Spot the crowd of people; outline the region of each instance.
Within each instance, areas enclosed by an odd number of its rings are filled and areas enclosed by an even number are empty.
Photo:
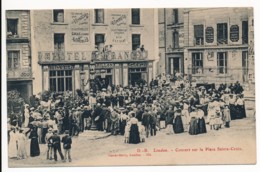
[[[143,142],[151,136],[156,136],[158,131],[165,129],[168,135],[183,133],[188,133],[194,135],[207,133],[207,128],[216,131],[222,128],[229,128],[231,120],[246,118],[245,107],[243,97],[243,89],[239,82],[229,85],[225,84],[221,84],[218,89],[192,86],[189,80],[185,77],[178,74],[173,83],[164,75],[152,80],[149,84],[124,87],[120,86],[103,88],[100,90],[83,93],[79,91],[73,96],[66,92],[62,95],[52,94],[46,98],[34,96],[29,103],[24,105],[23,113],[19,115],[12,114],[9,119],[9,157],[24,158],[27,156],[24,146],[26,139],[30,138],[30,156],[32,157],[40,155],[39,144],[46,144],[47,148],[47,159],[53,159],[57,161],[57,152],[59,153],[61,160],[66,161],[67,157],[71,161],[70,151],[72,143],[72,137],[76,136],[88,130],[96,130],[103,132],[111,133],[111,135],[123,135],[125,143],[136,144]],[[61,143],[63,143],[64,152],[61,149]]]

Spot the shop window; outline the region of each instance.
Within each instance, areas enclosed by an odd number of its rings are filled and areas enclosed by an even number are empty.
[[[132,24],[139,25],[140,23],[140,9],[133,9],[131,10],[132,14]]]
[[[16,69],[20,68],[20,56],[19,51],[8,51],[8,69],[13,70],[11,69]]]
[[[176,31],[174,31],[173,34],[173,48],[179,48],[179,33]]]
[[[56,22],[62,22],[60,23],[64,22],[64,10],[59,9],[57,10],[53,10],[53,21]]]
[[[173,9],[173,24],[177,24],[179,22],[178,19],[178,9]]]
[[[104,22],[104,9],[95,9],[95,23],[99,23],[103,24]]]
[[[52,91],[59,92],[68,91],[72,91],[72,70],[60,70],[56,71],[50,71],[49,75],[50,77],[50,90]]]
[[[194,40],[195,38],[194,42],[195,40],[195,45],[204,45],[204,31],[203,33],[204,28],[203,25],[194,25]]]
[[[227,53],[225,52],[218,52],[217,55],[218,74],[226,74],[227,72]]]
[[[140,38],[140,34],[133,34],[132,37],[132,50],[138,50],[136,49],[140,48],[140,41],[141,43]]]
[[[18,36],[18,19],[7,19],[7,37],[11,37]]]
[[[248,21],[242,21],[242,44],[248,44]]]
[[[192,53],[192,74],[202,74],[203,72],[203,54],[201,53]]]
[[[219,44],[227,44],[228,40],[228,34],[227,23],[221,23],[217,24],[217,40]]]

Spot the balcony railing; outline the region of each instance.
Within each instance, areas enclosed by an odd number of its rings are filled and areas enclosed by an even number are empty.
[[[148,51],[109,51],[105,52],[97,51],[69,51],[65,52],[59,51],[61,52],[47,51],[41,51],[39,52],[38,53],[38,57],[39,63],[46,62],[50,62],[79,61],[89,61],[93,60],[95,61],[99,61],[128,60],[144,60],[148,58]]]
[[[19,69],[8,69],[7,72],[7,78],[12,79],[28,79],[32,78],[32,72],[31,68],[21,68]]]

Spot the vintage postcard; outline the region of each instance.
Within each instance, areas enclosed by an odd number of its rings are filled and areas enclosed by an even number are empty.
[[[256,164],[256,137],[255,94],[254,7],[173,8],[92,8],[65,9],[61,8],[45,9],[5,9],[5,36],[6,48],[3,56],[6,60],[7,110],[7,127],[2,129],[7,131],[7,153],[8,168],[35,167],[80,167],[103,166],[121,166],[208,165]]]

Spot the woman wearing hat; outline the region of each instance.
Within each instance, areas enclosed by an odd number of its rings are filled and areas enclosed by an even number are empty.
[[[174,118],[173,129],[175,134],[181,133],[185,131],[184,130],[181,116],[181,109],[179,108],[177,108],[174,113]]]
[[[198,121],[197,117],[198,119],[197,112],[197,108],[193,106],[191,107],[192,111],[190,114],[190,119],[191,117],[190,121],[189,134],[191,135],[195,135],[199,134],[198,125]]]
[[[19,132],[17,135],[17,139],[18,149],[17,158],[20,159],[25,159],[27,157],[26,148],[26,141],[27,139],[24,133],[23,134],[23,129],[21,128],[20,127]]]
[[[11,128],[11,131],[9,132],[10,142],[9,140],[8,151],[8,157],[11,158],[17,158],[17,142],[18,138],[16,129],[13,125]]]
[[[30,156],[33,157],[38,156],[40,155],[40,151],[38,138],[38,134],[37,129],[38,131],[37,123],[38,122],[34,121],[32,123],[32,128],[30,129],[30,133],[29,138],[31,139],[30,148]]]
[[[136,144],[140,143],[140,138],[138,126],[138,121],[136,117],[135,119],[135,115],[136,114],[132,113],[132,117],[129,122],[130,122],[131,127],[130,127],[129,142],[129,143]]]
[[[204,105],[197,105],[198,111],[197,109],[198,121],[198,126],[199,134],[205,133],[207,132],[206,129],[206,125],[204,117],[204,111],[202,110],[203,106]]]

